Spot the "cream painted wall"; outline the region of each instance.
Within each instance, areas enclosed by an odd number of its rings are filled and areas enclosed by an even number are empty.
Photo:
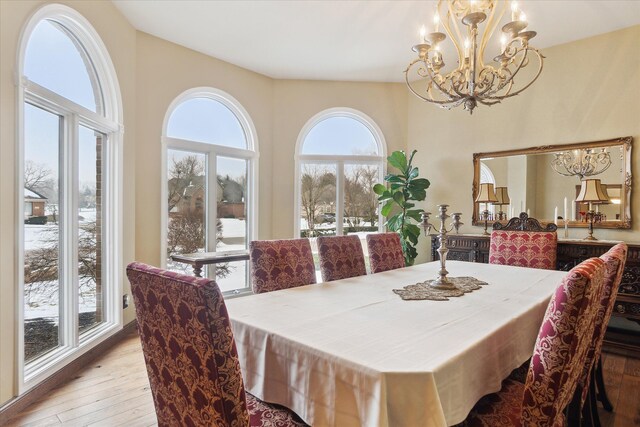
[[[309,81],[288,81],[276,80],[273,100],[274,122],[273,135],[274,147],[272,171],[273,201],[272,238],[294,238],[294,190],[295,168],[294,153],[299,134],[305,124],[316,114],[326,109],[336,107],[349,107],[363,112],[376,122],[382,131],[386,140],[388,153],[406,148],[407,91],[403,85],[399,84]]]
[[[29,17],[45,2],[37,1],[0,1],[0,49],[1,53],[0,70],[0,201],[0,265],[0,354],[0,405],[15,395],[16,389],[16,338],[18,312],[16,306],[17,274],[15,254],[15,245],[17,225],[16,213],[15,170],[16,148],[16,90],[14,74],[17,70],[16,65],[17,47],[22,29]],[[124,202],[123,259],[126,264],[134,259],[135,243],[134,239],[135,219],[134,194],[135,170],[135,152],[134,148],[136,124],[135,115],[135,30],[109,1],[60,1],[81,13],[92,25],[101,37],[109,52],[117,74],[122,95],[124,115],[124,192],[122,196]],[[124,323],[134,319],[133,306],[124,311]],[[129,286],[123,271],[124,292],[129,293]]]
[[[255,126],[258,138],[258,149],[260,154],[258,188],[259,238],[265,239],[271,236],[272,201],[270,196],[272,189],[272,163],[273,80],[264,76],[185,48],[144,33],[137,33],[137,98],[136,113],[137,123],[136,148],[137,158],[145,160],[136,163],[136,256],[138,260],[160,266],[161,194],[161,156],[162,152],[161,137],[164,118],[171,102],[186,90],[197,87],[211,87],[225,91],[238,100],[247,111]]]
[[[597,140],[629,135],[634,137],[633,160],[633,188],[637,188],[640,159],[640,68],[640,25],[630,28],[546,49],[545,69],[537,82],[523,93],[492,107],[479,106],[472,115],[461,109],[446,111],[410,96],[408,104],[408,149],[419,149],[417,160],[424,175],[431,180],[426,207],[433,211],[436,203],[449,203],[453,209],[463,211],[463,232],[479,232],[481,228],[469,226],[472,209],[472,153],[524,147]],[[633,229],[629,231],[596,229],[595,234],[598,238],[631,241],[640,241],[640,197],[636,194],[632,195],[633,208]],[[419,261],[428,259],[428,245],[426,239],[421,239]],[[570,229],[570,237],[584,237],[585,229]]]

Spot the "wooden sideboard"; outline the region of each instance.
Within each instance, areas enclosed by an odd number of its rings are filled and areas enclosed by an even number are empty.
[[[621,318],[640,324],[640,244],[628,244],[629,250],[623,277],[612,315]],[[557,269],[567,271],[584,260],[602,255],[616,243],[611,241],[591,241],[567,239],[558,241],[557,258]],[[490,238],[484,235],[475,234],[453,234],[448,236],[447,244],[449,249],[447,259],[472,262],[488,263]],[[605,337],[605,346],[608,351],[634,357],[640,358],[640,328],[626,328],[615,326],[611,323],[615,323],[613,316]],[[438,255],[436,251],[439,246],[438,236],[431,235],[431,260],[438,260]]]

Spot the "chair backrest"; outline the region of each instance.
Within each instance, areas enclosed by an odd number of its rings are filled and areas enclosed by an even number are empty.
[[[399,234],[395,232],[368,234],[366,238],[368,248],[370,264],[372,273],[376,273],[405,267],[405,261]]]
[[[159,269],[140,263],[132,263],[127,268],[127,275],[130,281],[137,315],[137,322],[159,425],[189,425],[248,426],[249,422],[243,381],[232,331],[223,297],[216,283],[210,279],[197,278]]]
[[[360,240],[357,235],[350,235],[348,236],[326,236],[318,237],[317,241],[320,263],[320,268],[323,280],[326,282],[352,277],[366,275],[366,269],[364,260],[364,256]]]
[[[561,425],[560,421],[564,420],[563,412],[571,400],[577,387],[594,331],[594,322],[604,281],[605,264],[600,258],[591,258],[572,269],[558,286],[548,305],[535,346],[525,384],[522,411],[522,425],[549,426]]]
[[[619,243],[613,247],[606,253],[600,257],[605,263],[605,271],[604,284],[601,295],[598,302],[598,308],[595,319],[595,328],[592,343],[587,354],[587,359],[581,377],[580,384],[583,388],[582,397],[582,402],[585,401],[588,391],[588,384],[591,370],[600,356],[607,325],[611,316],[626,262],[628,248],[625,243]]]
[[[316,283],[315,267],[309,239],[290,239],[288,240],[277,240],[255,241],[250,242],[251,280],[254,293],[261,293]]]

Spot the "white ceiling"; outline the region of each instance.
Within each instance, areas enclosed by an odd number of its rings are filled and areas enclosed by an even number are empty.
[[[296,79],[393,82],[402,80],[405,66],[415,56],[410,47],[417,42],[420,25],[432,23],[435,1],[210,1],[174,0],[155,1],[133,0],[113,0],[116,6],[138,30],[142,31],[273,78]],[[544,48],[635,25],[640,24],[640,0],[590,0],[586,1],[538,0],[520,0],[521,7],[526,13],[531,29],[539,33],[531,44],[537,48]]]

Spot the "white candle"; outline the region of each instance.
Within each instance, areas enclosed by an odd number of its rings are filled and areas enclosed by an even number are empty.
[[[600,205],[596,204],[596,208],[595,212],[598,213],[599,213],[599,206]]]
[[[557,225],[558,225],[558,207],[556,206],[554,210],[554,224]]]
[[[571,218],[572,220],[576,220],[576,216],[575,207],[576,203],[575,198],[572,202],[572,214]]]
[[[569,220],[567,216],[568,211],[567,206],[567,197],[565,197],[564,200],[564,214],[563,218],[565,222]]]
[[[531,210],[527,209],[526,208],[527,216],[530,216],[530,211]]]

